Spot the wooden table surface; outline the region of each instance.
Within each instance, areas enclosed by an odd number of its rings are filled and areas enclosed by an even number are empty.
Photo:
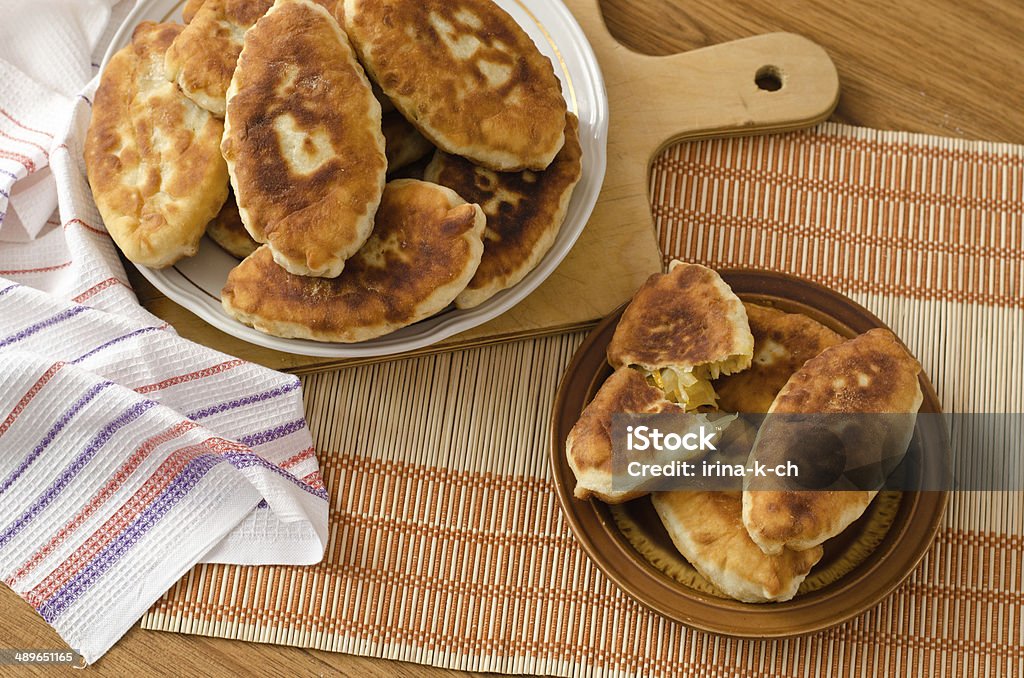
[[[843,95],[832,119],[855,125],[1024,144],[1024,119],[1018,107],[1024,99],[1024,52],[1019,43],[1019,27],[1024,24],[1024,5],[996,0],[903,0],[897,3],[869,0],[841,4],[828,0],[784,0],[774,3],[723,3],[706,0],[602,0],[606,20],[613,35],[634,50],[651,54],[669,54],[766,32],[785,31],[800,33],[827,49],[839,71]],[[135,627],[88,672],[96,677],[145,674],[208,675],[444,676],[462,673],[436,668],[301,649],[147,631]],[[6,587],[0,587],[0,647],[62,649],[61,639],[34,611]],[[24,670],[25,675],[53,675],[62,671],[51,666]]]

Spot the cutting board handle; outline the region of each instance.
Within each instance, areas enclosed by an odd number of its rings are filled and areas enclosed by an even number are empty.
[[[657,57],[636,53],[619,43],[607,30],[598,0],[567,0],[567,5],[582,26],[595,51],[605,79],[610,103],[610,145],[628,143],[634,157],[646,154],[650,158],[672,141],[710,136],[731,136],[784,131],[808,126],[827,119],[839,100],[839,79],[833,63],[823,48],[801,36],[788,33],[765,34],[668,56]]]
[[[761,35],[665,57],[644,56],[623,46],[608,32],[597,0],[564,0],[590,40],[604,77],[609,101],[608,159],[604,182],[590,221],[571,253],[549,280],[514,311],[524,320],[569,299],[589,301],[577,304],[578,313],[601,317],[625,299],[617,295],[596,295],[589,288],[595,284],[594,262],[602,262],[600,273],[606,290],[635,290],[646,276],[661,269],[664,262],[655,235],[649,199],[649,174],[652,160],[660,150],[674,141],[704,137],[746,135],[793,130],[825,120],[838,103],[839,83],[835,67],[822,47],[798,35],[783,33]]]
[[[621,63],[631,65],[640,76],[620,85],[613,99],[626,116],[642,112],[631,108],[635,105],[641,109],[647,124],[648,151],[653,155],[669,142],[706,136],[743,135],[784,131],[808,126],[827,119],[838,103],[839,85],[836,69],[827,54],[820,46],[799,35],[774,32],[666,57],[650,57],[630,52]]]

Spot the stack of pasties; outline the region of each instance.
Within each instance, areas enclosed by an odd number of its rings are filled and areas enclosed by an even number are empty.
[[[806,316],[741,302],[716,272],[701,266],[673,261],[668,273],[651,276],[624,312],[608,349],[608,362],[616,369],[584,411],[565,442],[568,462],[577,477],[576,496],[619,504],[648,494],[643,489],[616,493],[612,481],[611,415],[617,412],[642,414],[669,411],[801,414],[916,413],[923,399],[919,384],[920,365],[888,330],[875,330],[848,340]],[[823,556],[823,543],[843,531],[864,512],[876,492],[795,491],[751,488],[746,481],[742,493],[686,490],[650,493],[651,501],[676,548],[697,571],[727,595],[745,603],[791,600],[809,571]],[[785,457],[800,461],[800,450],[782,449],[767,423],[759,430],[750,453],[751,460],[778,460]],[[866,445],[880,451],[896,437],[906,450],[913,432],[913,416],[907,416],[904,430],[887,432],[887,441],[864,438]]]
[[[230,274],[221,299],[227,314],[266,333],[334,342],[366,341],[449,308],[471,308],[519,282],[540,262],[555,240],[583,166],[576,117],[568,111],[551,64],[513,19],[490,0],[347,0],[190,0],[182,12],[187,25],[143,23],[103,74],[87,139],[86,164],[94,196],[112,236],[131,261],[160,268],[196,253],[203,232],[234,256],[246,260]]]

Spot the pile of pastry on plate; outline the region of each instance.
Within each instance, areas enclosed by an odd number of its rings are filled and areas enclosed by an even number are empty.
[[[903,428],[877,432],[905,453],[913,433],[913,419],[923,400],[919,379],[920,365],[890,331],[878,328],[848,340],[809,317],[741,301],[716,272],[703,266],[673,261],[668,273],[653,275],[635,295],[621,317],[606,353],[613,371],[581,415],[566,440],[566,455],[577,480],[575,497],[619,504],[648,496],[678,552],[724,595],[745,602],[789,601],[823,554],[822,543],[841,533],[864,513],[878,492],[871,490],[834,491],[782,488],[752,489],[745,477],[742,491],[677,490],[652,492],[613,477],[612,416],[616,413],[647,414],[684,411],[727,420],[718,413],[819,414],[902,413]],[[767,449],[760,435],[749,450],[751,458],[780,451]]]
[[[242,261],[230,274],[221,296],[227,314],[273,336],[356,343],[388,333],[450,307],[471,308],[522,280],[552,246],[582,171],[577,119],[568,111],[551,64],[513,18],[489,0],[428,1],[416,0],[189,0],[183,11],[184,24],[143,22],[107,65],[96,95],[84,153],[89,181],[105,225],[128,259],[158,269],[195,254],[204,233]]]

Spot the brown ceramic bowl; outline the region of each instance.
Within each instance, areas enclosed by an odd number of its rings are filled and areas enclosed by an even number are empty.
[[[624,306],[601,322],[578,349],[559,386],[552,418],[551,460],[559,501],[578,540],[602,571],[628,594],[651,609],[694,628],[738,637],[771,638],[809,634],[838,624],[876,605],[909,576],[929,547],[939,529],[948,498],[948,492],[902,492],[884,535],[875,535],[876,545],[855,567],[835,581],[783,603],[748,604],[721,597],[693,588],[664,573],[638,552],[618,527],[609,507],[598,500],[578,500],[572,495],[576,480],[565,458],[565,440],[580,413],[612,371],[604,355]],[[786,311],[802,313],[849,337],[885,325],[871,313],[848,298],[819,285],[784,274],[743,269],[719,272],[741,299]],[[671,550],[671,542],[647,498],[624,504],[622,509],[645,539]],[[816,569],[859,537],[863,527],[859,521],[825,545],[825,555]],[[920,412],[937,413],[941,411],[937,395],[924,373],[920,376],[924,399]],[[914,443],[929,449],[946,444],[931,427],[918,427]]]

